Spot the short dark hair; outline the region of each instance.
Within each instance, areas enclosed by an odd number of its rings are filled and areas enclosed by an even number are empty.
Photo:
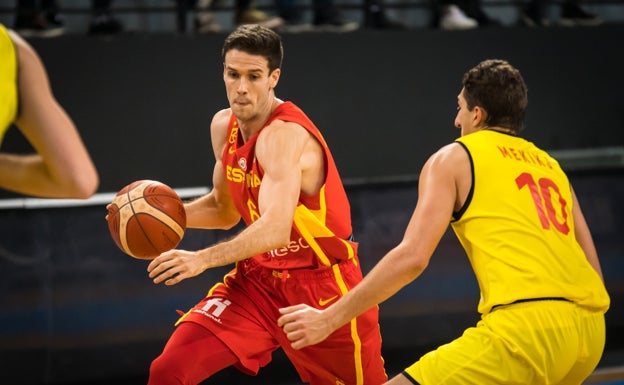
[[[276,69],[281,67],[283,56],[283,48],[281,38],[277,33],[270,29],[259,25],[249,24],[238,26],[226,39],[222,49],[222,58],[225,62],[225,56],[228,51],[235,49],[253,55],[259,55],[265,57],[268,62],[269,73],[271,73]]]
[[[528,102],[526,85],[519,71],[506,61],[499,59],[489,59],[482,62],[466,72],[463,77],[464,97],[470,110],[477,106],[482,107],[487,113],[486,124],[491,127],[496,126],[512,129],[515,133],[520,133],[524,127],[524,120]]]

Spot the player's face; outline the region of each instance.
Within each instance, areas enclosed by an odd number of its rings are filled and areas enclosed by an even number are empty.
[[[457,98],[458,103],[457,110],[457,114],[455,118],[454,125],[461,130],[461,136],[463,136],[476,131],[475,126],[476,119],[475,118],[475,113],[474,108],[472,111],[468,109],[467,103],[464,97],[464,91],[463,88]]]
[[[268,63],[267,59],[259,55],[253,55],[234,49],[227,52],[225,56],[224,69],[223,75],[228,99],[231,108],[234,114],[239,120],[244,121],[252,120],[272,104],[274,96],[272,91],[277,83],[279,75],[279,69],[274,70],[273,73],[269,74]]]

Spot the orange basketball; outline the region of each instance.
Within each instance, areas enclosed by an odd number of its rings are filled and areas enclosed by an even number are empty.
[[[172,188],[160,182],[151,180],[138,180],[121,189],[108,207],[108,214],[107,218],[109,230],[114,241],[121,250],[132,257],[140,259],[152,259],[164,252],[175,248],[184,236],[186,224],[186,213],[181,199]]]

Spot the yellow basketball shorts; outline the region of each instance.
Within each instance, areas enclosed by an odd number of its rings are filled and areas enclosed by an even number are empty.
[[[500,307],[483,316],[476,326],[467,329],[461,337],[426,354],[402,373],[414,382],[421,385],[477,384],[481,385],[498,384],[581,384],[594,370],[602,355],[605,342],[605,321],[603,312],[584,309],[568,301],[542,300],[514,304]]]

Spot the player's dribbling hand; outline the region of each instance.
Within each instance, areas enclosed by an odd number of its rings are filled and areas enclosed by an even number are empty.
[[[291,347],[298,350],[307,346],[316,344],[324,340],[331,334],[332,330],[330,325],[325,319],[323,311],[304,304],[296,305],[279,309],[282,315],[278,320],[278,326],[283,329],[287,337],[291,342]]]
[[[163,253],[151,261],[147,268],[149,275],[155,284],[164,282],[168,286],[174,285],[185,279],[199,275],[206,269],[203,265],[203,260],[194,252],[183,250],[174,249]]]

